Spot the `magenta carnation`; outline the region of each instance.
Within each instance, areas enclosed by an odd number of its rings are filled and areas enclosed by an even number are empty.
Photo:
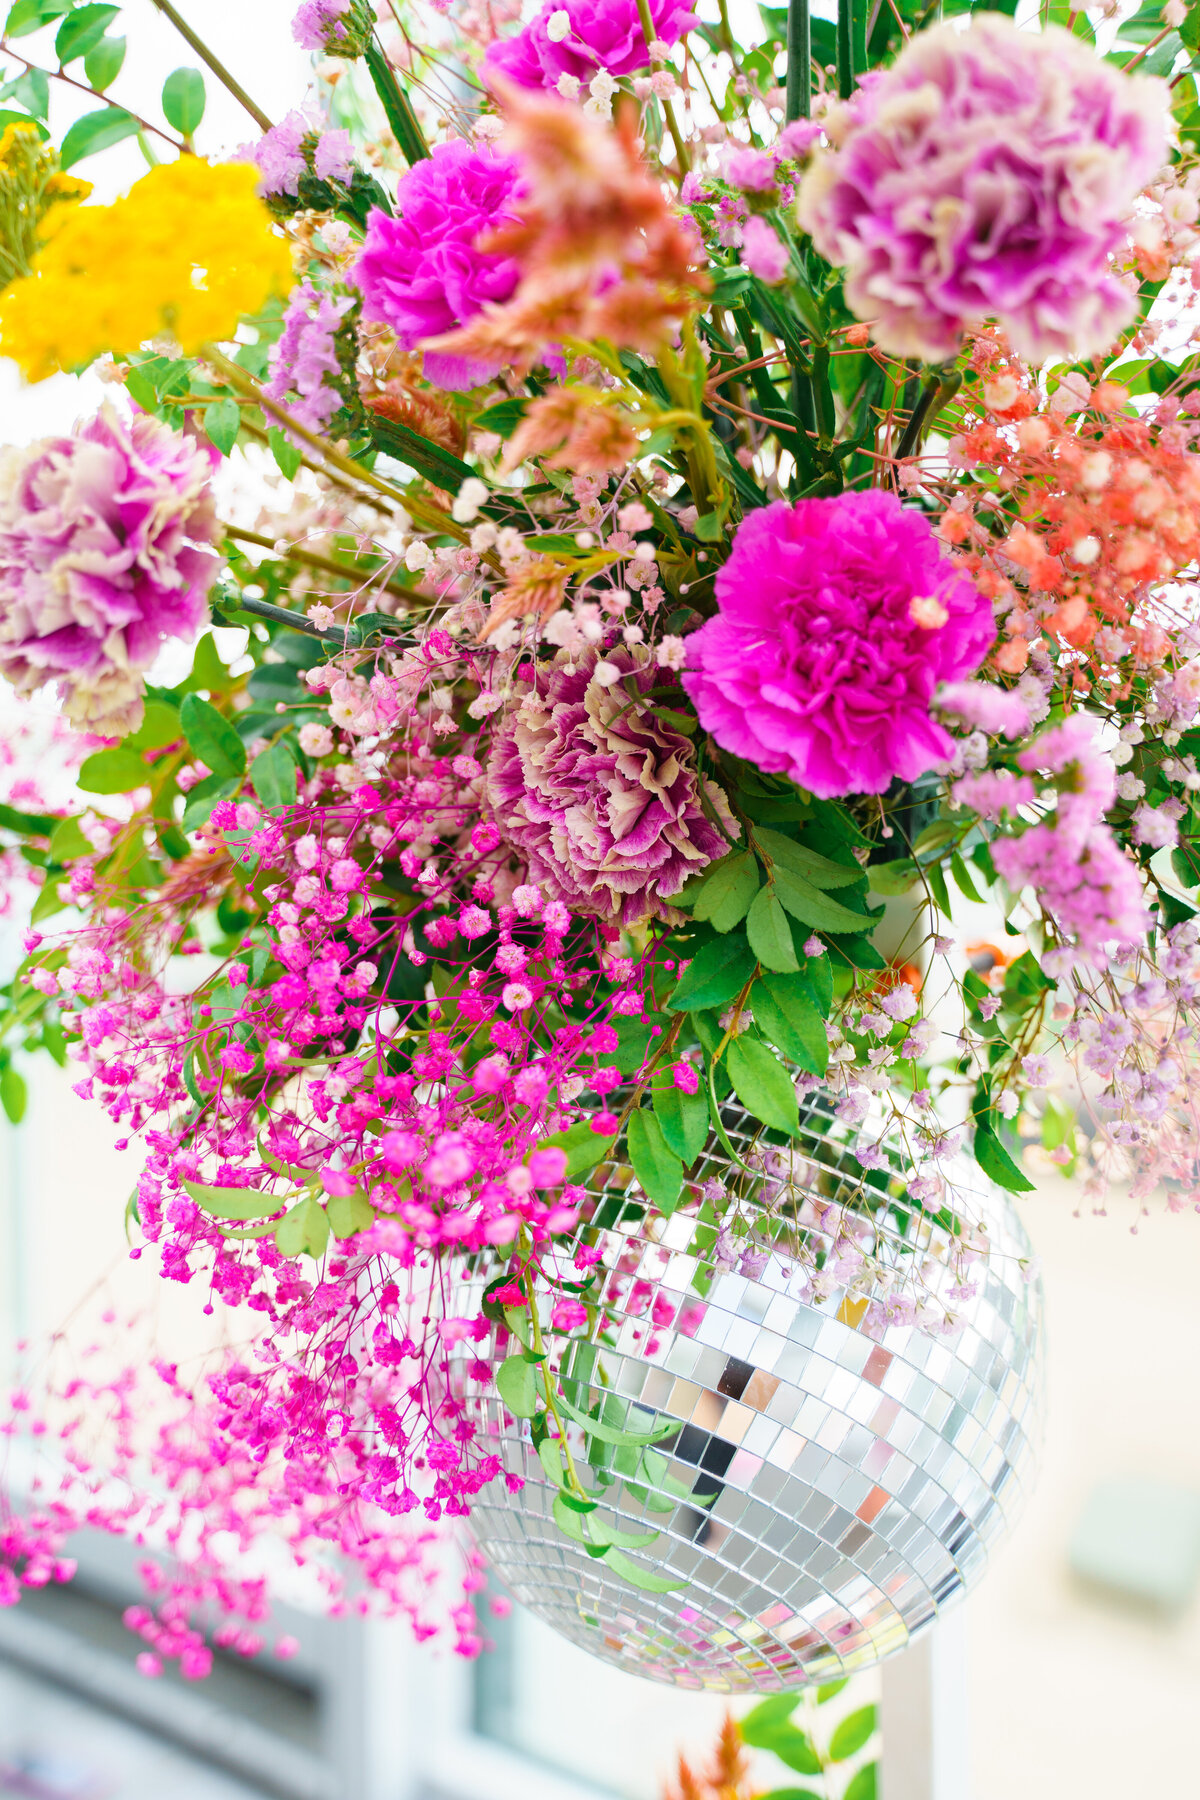
[[[80,727],[120,736],[141,722],[143,677],[165,639],[192,637],[205,619],[205,599],[221,561],[212,544],[220,537],[208,482],[218,453],[145,414],[126,421],[109,405],[69,437],[52,437],[0,456],[0,671],[23,696],[56,681],[68,720]]]
[[[646,654],[617,648],[602,657],[594,649],[575,661],[540,670],[527,697],[514,706],[498,733],[486,774],[486,800],[509,846],[526,865],[530,879],[575,912],[632,923],[658,912],[690,876],[727,851],[726,839],[706,815],[701,800],[728,820],[725,795],[698,776],[691,741],[642,705],[642,698],[662,677]]]
[[[955,353],[964,327],[991,318],[1002,323],[1016,352],[1030,361],[1105,350],[1133,316],[1135,299],[1109,268],[1135,198],[1165,158],[1169,95],[1158,79],[1120,74],[1064,30],[1022,31],[1001,15],[985,13],[960,32],[957,21],[917,34],[888,71],[867,81],[832,134],[836,148],[817,157],[800,190],[799,216],[821,253],[846,269],[845,295],[854,315],[871,323],[875,340],[891,354],[941,360]]]
[[[481,234],[514,216],[520,178],[518,161],[460,141],[440,146],[406,172],[397,187],[397,218],[373,209],[353,278],[363,294],[363,319],[388,325],[406,351],[468,322],[489,302],[503,302],[511,296],[519,277],[514,259],[480,247]],[[428,379],[446,388],[469,389],[494,374],[497,366],[439,352],[426,352],[424,366]]]
[[[719,612],[687,640],[690,670],[682,677],[702,724],[722,747],[823,797],[885,791],[893,779],[911,780],[950,757],[954,744],[929,711],[938,682],[963,677],[979,667],[995,635],[988,601],[942,552],[927,519],[882,490],[770,505],[752,513],[739,526],[729,559],[715,578]]]
[[[490,47],[483,65],[485,79],[496,70],[525,87],[556,88],[562,75],[573,76],[586,85],[601,68],[614,77],[629,76],[647,68],[651,59],[635,0],[546,0],[540,12],[518,35]],[[696,21],[685,0],[649,0],[649,14],[656,41],[672,47]],[[550,35],[550,21],[565,16],[570,26],[565,35]]]

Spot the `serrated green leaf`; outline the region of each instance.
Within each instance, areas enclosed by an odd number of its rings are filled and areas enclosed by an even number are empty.
[[[920,873],[917,863],[912,858],[900,858],[891,861],[868,865],[866,873],[871,891],[881,896],[891,896],[906,893],[916,884]]]
[[[119,6],[110,4],[87,4],[76,8],[65,18],[56,35],[54,48],[60,64],[64,67],[76,58],[85,55],[99,43],[109,26],[118,15]]]
[[[246,749],[234,726],[216,708],[193,692],[184,699],[180,713],[180,723],[189,746],[197,757],[205,763],[214,776],[224,779],[240,778],[246,771]]]
[[[917,856],[939,849],[957,838],[963,827],[955,820],[941,819],[933,822],[922,830],[913,842],[912,849]]]
[[[293,1197],[266,1194],[254,1189],[215,1187],[185,1179],[182,1184],[191,1198],[207,1212],[217,1219],[245,1221],[267,1218],[285,1208]]]
[[[745,851],[723,858],[705,878],[693,906],[693,917],[708,922],[720,933],[727,933],[745,916],[758,890],[760,878],[757,860],[751,852]]]
[[[497,1391],[509,1412],[519,1418],[531,1419],[539,1409],[540,1403],[535,1368],[520,1353],[508,1356],[496,1371],[495,1379]]]
[[[840,1721],[831,1736],[828,1753],[830,1760],[838,1762],[847,1760],[863,1748],[876,1729],[876,1707],[868,1705],[849,1714]]]
[[[85,55],[84,68],[88,83],[98,92],[103,93],[112,83],[120,73],[125,60],[127,45],[127,38],[105,36]]]
[[[123,109],[114,106],[82,116],[72,124],[63,139],[60,151],[60,162],[63,170],[70,169],[83,160],[137,133],[139,127],[136,119]]]
[[[259,754],[250,765],[249,776],[257,798],[267,811],[277,813],[296,802],[297,782],[297,765],[284,744],[277,743]]]
[[[823,889],[849,885],[861,879],[864,871],[857,863],[852,866],[837,862],[825,857],[779,832],[760,825],[755,832],[756,839],[772,862],[808,884]]]
[[[680,1199],[683,1179],[683,1164],[680,1157],[666,1142],[661,1124],[654,1114],[638,1107],[630,1116],[627,1127],[628,1149],[634,1172],[648,1199],[667,1215],[673,1212]]]
[[[823,1075],[828,1067],[829,1043],[824,1019],[816,1004],[807,975],[799,972],[795,975],[774,974],[760,978],[751,992],[750,1007],[756,1023],[767,1038],[791,1061],[814,1074]]]
[[[204,412],[204,428],[211,441],[225,458],[229,455],[237,441],[241,424],[241,408],[233,398],[225,398],[209,406]]]
[[[1014,1193],[1033,1191],[1035,1184],[1026,1177],[990,1127],[984,1124],[978,1124],[974,1136],[974,1156],[981,1169],[1000,1186]]]
[[[802,924],[816,931],[838,933],[857,933],[869,928],[874,923],[867,915],[854,911],[829,898],[826,893],[777,864],[775,872],[775,889],[782,906]]]
[[[203,119],[206,106],[205,80],[199,70],[185,66],[175,70],[167,77],[162,90],[161,101],[163,113],[169,124],[186,139],[191,139]]]
[[[562,1148],[567,1158],[564,1181],[576,1181],[609,1155],[615,1142],[615,1137],[596,1134],[586,1120],[538,1141],[541,1148]]]
[[[790,1133],[798,1128],[798,1104],[792,1081],[784,1067],[765,1045],[747,1036],[741,1036],[732,1041],[726,1054],[726,1065],[730,1081],[738,1098],[751,1114],[768,1126]]]
[[[603,1559],[610,1568],[633,1586],[645,1591],[663,1593],[687,1587],[690,1583],[686,1577],[668,1577],[643,1568],[618,1548],[611,1548],[606,1551]]]
[[[268,431],[268,443],[277,466],[288,481],[294,480],[302,464],[303,453],[300,447],[281,427],[273,426]]]
[[[707,1094],[702,1083],[692,1095],[676,1087],[670,1070],[663,1070],[656,1073],[652,1081],[652,1105],[666,1143],[682,1160],[685,1167],[690,1167],[705,1146],[709,1132],[709,1106]]]
[[[799,966],[788,920],[771,885],[759,890],[749,910],[746,921],[746,934],[751,949],[762,966],[772,971],[795,972]]]
[[[680,979],[667,1002],[669,1010],[677,1012],[693,1011],[724,1006],[737,997],[753,973],[755,959],[743,933],[735,932],[714,939],[701,947]]]
[[[18,1125],[22,1120],[26,1111],[28,1095],[27,1085],[22,1075],[9,1064],[0,1071],[0,1105],[11,1125]]]
[[[370,1228],[376,1217],[375,1209],[362,1191],[356,1190],[348,1195],[332,1195],[327,1198],[325,1210],[333,1237],[344,1241]]]
[[[104,795],[124,793],[146,784],[150,777],[150,772],[140,754],[120,748],[114,748],[95,753],[83,761],[75,783],[83,792]]]
[[[289,1212],[276,1228],[274,1235],[275,1245],[283,1256],[294,1257],[306,1253],[317,1259],[324,1254],[329,1242],[330,1224],[324,1209],[315,1198],[309,1197]]]

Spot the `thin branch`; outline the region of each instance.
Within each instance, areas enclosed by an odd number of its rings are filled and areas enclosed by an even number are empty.
[[[152,4],[169,19],[179,33],[265,133],[273,129],[271,120],[253,101],[229,71],[179,14],[169,0],[152,0]]]

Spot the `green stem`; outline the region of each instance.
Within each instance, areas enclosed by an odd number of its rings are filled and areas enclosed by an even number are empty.
[[[810,116],[812,76],[811,36],[809,0],[789,0],[787,34],[786,122]]]
[[[853,90],[854,82],[852,56],[852,0],[838,0],[838,9],[836,25],[836,66],[839,96],[843,99],[849,98]]]
[[[169,0],[152,0],[153,4],[170,20],[180,34],[265,133],[272,129],[272,121],[250,98],[238,82],[180,15]]]
[[[377,39],[373,35],[366,50],[367,67],[397,144],[410,166],[430,156],[430,151],[411,103],[400,84]]]
[[[899,462],[919,448],[926,427],[961,386],[962,376],[958,371],[933,370],[927,375],[920,395],[906,424],[893,456],[893,462]]]

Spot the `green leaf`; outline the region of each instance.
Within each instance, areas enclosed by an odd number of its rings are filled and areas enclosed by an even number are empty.
[[[54,18],[59,17],[71,10],[73,0],[14,0],[5,24],[4,35],[13,38],[26,35],[40,28]]]
[[[759,1747],[759,1734],[771,1731],[790,1718],[799,1703],[801,1693],[795,1691],[770,1696],[748,1711],[739,1721],[739,1729],[745,1742],[753,1747]]]
[[[204,78],[198,69],[184,66],[177,69],[168,76],[163,86],[161,100],[163,113],[169,124],[186,139],[191,139],[203,118],[206,106],[206,96]]]
[[[678,1421],[666,1421],[648,1433],[634,1432],[615,1427],[594,1417],[571,1402],[565,1394],[559,1393],[558,1404],[560,1409],[566,1412],[567,1416],[583,1427],[589,1435],[605,1443],[634,1448],[649,1446],[679,1431]]]
[[[857,862],[852,865],[842,864],[825,857],[779,832],[761,826],[756,828],[755,835],[765,854],[777,865],[784,868],[799,880],[823,889],[849,885],[861,879],[864,872]]]
[[[53,863],[64,865],[78,858],[95,854],[93,847],[84,835],[77,818],[70,817],[62,820],[57,824],[49,840],[49,856]]]
[[[17,105],[26,109],[33,119],[40,122],[48,119],[49,103],[49,76],[41,68],[31,67],[13,80],[6,82],[0,90],[0,99],[16,101]],[[20,120],[22,115],[15,113],[6,114],[6,123]]]
[[[222,799],[232,797],[240,785],[239,777],[228,778],[212,775],[205,778],[188,792],[182,817],[182,827],[185,832],[193,831],[208,821],[215,805]]]
[[[689,1094],[676,1087],[670,1071],[663,1070],[656,1073],[652,1081],[652,1105],[668,1147],[681,1158],[685,1167],[690,1167],[704,1148],[709,1133],[709,1102],[703,1084],[699,1085],[695,1093]]]
[[[142,752],[160,749],[179,740],[183,735],[179,712],[175,707],[161,701],[150,701],[146,705],[142,724],[138,729],[123,740],[121,747]]]
[[[44,885],[33,906],[30,916],[30,923],[37,924],[44,919],[64,909],[66,904],[57,894],[57,883],[51,881]]]
[[[618,1548],[610,1548],[602,1559],[619,1575],[633,1586],[645,1591],[663,1593],[687,1587],[690,1579],[686,1577],[675,1578],[655,1573],[643,1568]]]
[[[268,431],[268,443],[275,461],[283,476],[290,481],[294,479],[301,466],[303,455],[302,449],[281,427],[273,426]]]
[[[876,1729],[876,1708],[870,1704],[851,1713],[841,1720],[835,1729],[830,1740],[828,1754],[831,1761],[838,1762],[847,1760],[863,1748]]]
[[[818,1705],[823,1705],[843,1691],[848,1684],[848,1679],[844,1678],[818,1687],[817,1700]]]
[[[328,1196],[325,1210],[333,1236],[340,1240],[346,1240],[370,1228],[376,1217],[375,1209],[360,1190],[347,1195]]]
[[[126,55],[127,41],[125,37],[111,37],[105,36],[88,52],[84,60],[84,68],[87,81],[98,92],[102,93],[110,86],[122,69]]]
[[[877,1784],[878,1764],[872,1763],[858,1770],[845,1790],[843,1800],[877,1800]]]
[[[100,41],[120,10],[116,4],[86,4],[75,9],[65,18],[56,35],[55,49],[60,65],[65,67],[69,62],[90,52]]]
[[[693,908],[693,915],[696,919],[709,922],[717,932],[729,932],[745,915],[758,890],[760,878],[757,860],[751,852],[747,851],[724,857],[705,878]]]
[[[537,1444],[539,1459],[547,1479],[554,1485],[561,1485],[564,1477],[565,1468],[560,1440],[544,1436]]]
[[[0,1105],[11,1124],[16,1125],[20,1123],[25,1114],[27,1103],[27,1085],[22,1075],[10,1065],[6,1065],[0,1072]]]
[[[297,765],[284,744],[278,742],[259,754],[250,765],[249,777],[259,802],[269,812],[276,813],[284,808],[295,804],[297,788]]]
[[[609,1546],[624,1548],[643,1548],[655,1542],[660,1536],[658,1531],[637,1533],[625,1532],[603,1523],[597,1517],[594,1509],[583,1512],[571,1504],[571,1497],[560,1493],[552,1504],[556,1522],[567,1537],[586,1547]]]
[[[838,933],[858,933],[874,924],[868,915],[853,911],[830,898],[819,888],[778,865],[775,871],[775,888],[782,906],[802,924],[818,931]]]
[[[378,449],[402,461],[441,488],[455,494],[466,479],[476,476],[478,472],[460,459],[401,423],[387,419],[372,411],[367,420],[368,428]]]
[[[823,1075],[828,1067],[829,1045],[824,1019],[813,998],[811,986],[806,975],[773,974],[762,977],[752,989],[750,1003],[755,1022],[767,1038],[790,1060],[814,1074]]]
[[[723,1006],[737,997],[753,973],[755,959],[743,934],[737,933],[719,937],[701,947],[676,985],[667,1003],[669,1010],[677,1012],[693,1011]]]
[[[666,1214],[672,1213],[678,1204],[682,1188],[683,1166],[680,1156],[668,1146],[660,1122],[654,1114],[638,1108],[630,1116],[627,1129],[629,1155],[635,1174],[647,1197]]]
[[[0,827],[22,835],[48,836],[55,828],[59,821],[54,815],[29,813],[5,804],[0,804]]]
[[[283,1210],[289,1203],[291,1197],[267,1194],[255,1189],[215,1187],[184,1179],[183,1186],[191,1198],[207,1212],[216,1218],[237,1221],[264,1219]]]
[[[615,1142],[615,1136],[605,1136],[595,1133],[585,1119],[562,1131],[553,1134],[539,1141],[539,1148],[562,1148],[567,1157],[564,1181],[575,1182],[609,1155]]]
[[[787,918],[771,885],[758,891],[747,916],[746,933],[751,948],[762,967],[774,971],[795,972],[799,967]]]
[[[76,784],[83,792],[105,795],[124,793],[148,783],[150,772],[139,754],[119,747],[98,752],[85,759],[80,769]]]
[[[475,416],[474,425],[476,430],[490,431],[505,439],[509,438],[523,418],[529,402],[526,397],[513,397],[487,407]]]
[[[881,896],[891,896],[908,892],[918,880],[920,871],[916,862],[908,858],[900,858],[895,860],[869,865],[866,871],[871,891]]]
[[[205,430],[211,441],[225,458],[230,454],[237,440],[241,423],[241,408],[233,398],[225,398],[207,408],[204,415]]]
[[[240,778],[246,771],[246,752],[245,747],[233,724],[208,702],[193,693],[184,698],[180,714],[180,722],[189,746],[197,757],[205,763],[213,775],[226,779]]]
[[[975,903],[982,903],[982,898],[975,887],[965,863],[960,853],[956,851],[951,857],[950,868],[956,884],[964,897]]]
[[[784,1067],[765,1045],[746,1035],[732,1040],[726,1055],[727,1072],[735,1093],[747,1110],[768,1126],[790,1133],[798,1128],[798,1104],[792,1081]]]
[[[976,1126],[974,1138],[974,1153],[977,1163],[989,1177],[1006,1190],[1017,1193],[1033,1191],[1035,1184],[1027,1178],[989,1126],[982,1123]]]
[[[746,1733],[744,1720],[741,1728],[745,1741],[753,1747],[767,1750],[797,1772],[806,1775],[821,1774],[821,1764],[810,1739],[805,1733],[786,1721],[759,1728],[752,1737]]]
[[[74,122],[63,139],[60,152],[61,167],[66,170],[83,160],[137,133],[139,127],[136,119],[122,108],[113,106],[85,115]]]
[[[34,119],[27,114],[11,108],[0,106],[0,133],[10,124],[33,125],[40,139],[44,142],[49,138],[49,131],[41,121]]]
[[[506,1358],[496,1371],[495,1380],[498,1393],[510,1413],[519,1418],[532,1418],[540,1407],[535,1368],[520,1352]]]
[[[275,1245],[283,1256],[293,1257],[306,1253],[318,1259],[327,1247],[330,1235],[330,1225],[325,1211],[315,1198],[309,1197],[287,1214],[277,1227],[274,1234]]]

